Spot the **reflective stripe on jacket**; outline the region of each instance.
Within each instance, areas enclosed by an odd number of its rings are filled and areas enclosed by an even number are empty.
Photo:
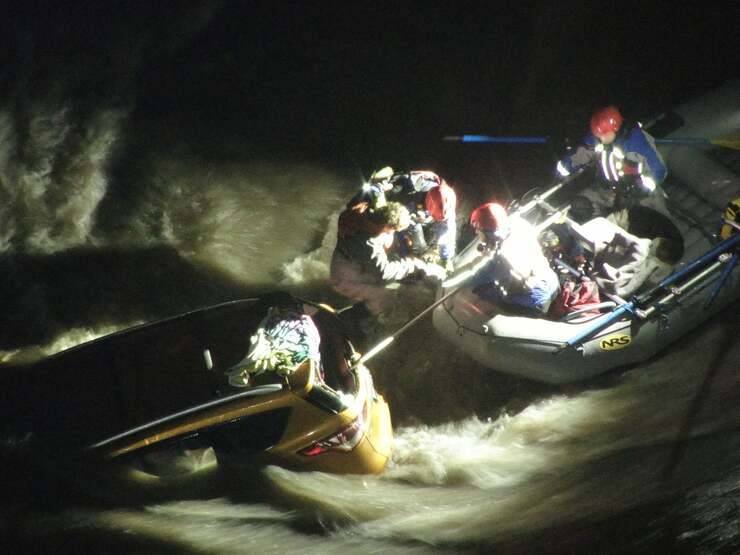
[[[583,145],[578,147],[574,153],[563,158],[558,164],[558,170],[563,176],[567,175],[591,162],[597,163],[602,176],[608,181],[618,181],[626,176],[635,174],[649,178],[657,185],[661,184],[667,176],[667,167],[657,149],[653,138],[638,125],[626,131],[619,133],[613,143],[609,145],[603,145],[594,135],[590,134],[583,140]]]

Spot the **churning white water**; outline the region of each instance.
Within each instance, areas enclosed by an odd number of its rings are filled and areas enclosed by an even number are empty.
[[[48,495],[40,476],[6,489],[8,496],[0,514],[0,534],[11,543],[48,552],[76,552],[92,544],[99,552],[318,553],[580,552],[589,549],[604,535],[603,551],[655,551],[664,546],[710,553],[739,546],[737,527],[740,471],[740,349],[735,305],[649,363],[575,386],[553,387],[513,379],[479,366],[438,338],[429,321],[424,319],[369,363],[379,389],[389,402],[395,425],[394,455],[388,469],[378,477],[297,473],[270,466],[249,476],[230,475],[137,505],[125,504],[114,492],[96,491],[105,503],[73,490]],[[0,363],[29,361],[128,326],[256,292],[279,288],[320,301],[343,303],[326,285],[339,209],[369,171],[323,163],[252,157],[240,150],[199,157],[171,129],[141,146],[131,140],[132,114],[128,105],[80,107],[52,94],[32,96],[23,105],[0,108],[0,254],[4,324],[0,334]],[[529,186],[506,181],[504,171],[493,179],[468,183],[444,176],[458,186],[465,212],[480,198]],[[639,525],[639,538],[618,533]],[[403,308],[410,317],[418,304]],[[379,338],[396,329],[380,329]]]
[[[580,527],[620,518],[625,511],[691,494],[698,498],[707,484],[726,492],[740,464],[737,397],[740,392],[737,373],[740,351],[736,346],[727,349],[727,330],[716,323],[656,361],[614,377],[606,385],[546,393],[515,414],[508,414],[504,402],[497,418],[445,418],[446,405],[439,403],[441,424],[408,424],[396,428],[393,461],[381,477],[297,473],[270,466],[257,479],[270,483],[271,497],[250,497],[249,485],[236,477],[202,492],[197,500],[159,502],[132,509],[69,507],[60,517],[28,520],[26,533],[45,535],[69,527],[136,535],[202,552],[223,553],[277,552],[300,553],[307,549],[325,552],[371,553],[380,550],[396,553],[475,551],[509,542],[521,542],[540,533],[576,524]],[[448,368],[442,360],[426,374],[432,383],[437,372],[455,372],[463,389],[465,385],[465,367]],[[698,520],[714,506],[699,506],[691,517]],[[404,372],[404,368],[386,368],[377,373],[381,390],[385,371]],[[447,403],[455,403],[460,396],[447,390]],[[428,400],[417,396],[413,402],[423,406]]]
[[[736,327],[720,317],[647,365],[611,375],[599,382],[556,389],[518,382],[481,368],[436,338],[428,321],[421,322],[371,363],[379,390],[386,395],[397,418],[393,461],[380,477],[296,473],[275,467],[265,468],[257,479],[269,484],[271,495],[250,497],[249,485],[240,489],[240,476],[200,492],[197,499],[161,501],[135,508],[94,507],[77,498],[56,517],[31,511],[14,524],[22,537],[56,538],[66,530],[74,537],[134,534],[137,540],[214,553],[393,552],[476,551],[497,545],[527,545],[527,538],[572,525],[584,526],[620,518],[627,511],[678,497],[710,483],[721,483],[740,466],[737,442],[740,349],[733,340]],[[192,264],[231,274],[244,284],[260,285],[271,276],[298,295],[305,291],[331,298],[330,292],[315,285],[327,277],[338,204],[346,186],[319,169],[294,168],[290,171],[213,166],[202,177],[188,164],[181,168],[170,159],[162,167],[168,186],[153,197],[166,223],[157,239],[178,250]],[[16,357],[46,354],[112,330],[101,323],[86,330],[71,327],[48,343],[15,350]],[[287,189],[301,175],[303,196],[296,201]],[[175,275],[171,283],[152,284],[163,293],[178,282]],[[64,250],[66,244],[45,247],[50,253]],[[97,234],[94,248],[108,248]],[[137,216],[132,227],[143,226],[144,216]],[[322,198],[322,203],[308,204],[306,198]],[[142,203],[137,215],[153,207]]]

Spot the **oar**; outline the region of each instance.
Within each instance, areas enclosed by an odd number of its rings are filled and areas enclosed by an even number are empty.
[[[407,330],[428,313],[455,294],[460,288],[454,288],[439,299],[419,313],[391,335],[385,338],[361,357],[350,369],[353,369],[362,364],[363,364],[390,345],[397,337]]]
[[[697,269],[708,264],[719,255],[729,251],[740,243],[740,232],[721,242],[708,252],[694,260],[682,269],[665,278],[651,290],[616,308],[611,312],[605,315],[587,329],[568,340],[554,352],[557,354],[569,348],[574,347],[588,340],[614,323],[618,321],[627,314],[634,314],[661,292],[671,285]]]
[[[542,136],[497,136],[473,134],[466,134],[465,135],[447,136],[443,137],[444,141],[452,142],[473,143],[519,144],[545,144],[551,141],[550,137]],[[719,146],[736,150],[740,150],[740,137],[730,137],[710,139],[706,138],[682,137],[677,137],[673,138],[655,138],[656,144],[677,145],[691,145],[695,146],[710,145]]]
[[[730,259],[727,263],[720,278],[717,283],[704,307],[706,309],[710,307],[718,295],[721,290],[727,282],[733,270],[738,262],[738,253],[733,253]]]
[[[488,264],[497,253],[499,249],[493,249],[471,268],[442,283],[442,287],[452,289],[401,327],[393,334],[384,339],[366,353],[353,365],[352,369],[365,362],[390,345],[395,339],[428,313],[460,290],[460,285],[476,274],[483,267]],[[560,180],[551,187],[527,203],[514,210],[512,214],[525,214],[557,192],[561,188],[580,174],[582,169],[565,178]],[[555,215],[560,216],[560,211]]]
[[[442,140],[450,142],[477,143],[490,143],[513,144],[545,144],[550,141],[548,137],[530,136],[494,136],[484,135],[466,134],[458,136],[445,136]]]
[[[692,138],[679,137],[675,138],[665,138],[655,139],[656,144],[693,145],[712,145],[724,147],[736,150],[740,150],[740,137],[731,137],[711,139],[703,138]]]

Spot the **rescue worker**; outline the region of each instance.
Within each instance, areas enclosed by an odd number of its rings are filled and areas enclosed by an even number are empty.
[[[591,132],[574,152],[561,159],[557,164],[556,171],[562,177],[566,177],[581,168],[593,163],[597,165],[597,182],[591,187],[586,188],[581,194],[589,202],[581,201],[579,210],[571,210],[571,216],[580,223],[597,216],[608,216],[613,213],[615,222],[626,228],[628,222],[619,220],[618,216],[624,218],[628,208],[637,204],[656,210],[668,216],[669,212],[665,202],[666,195],[660,186],[667,176],[667,167],[657,149],[653,138],[638,124],[630,125],[625,123],[623,116],[615,106],[608,106],[593,113],[590,123]]]
[[[470,224],[476,231],[481,242],[480,250],[491,257],[491,261],[482,268],[473,279],[474,292],[484,299],[494,302],[508,303],[525,309],[528,314],[545,315],[559,288],[559,280],[542,251],[535,228],[527,221],[518,216],[509,216],[502,205],[495,203],[486,203],[475,209],[471,215]]]
[[[451,262],[456,253],[457,232],[456,227],[456,194],[446,181],[434,172],[423,170],[396,175],[391,179],[392,189],[387,193],[388,199],[402,203],[409,211],[413,222],[401,236],[410,252],[432,262],[439,262],[451,270]]]
[[[456,227],[456,196],[454,190],[442,179],[440,185],[431,189],[425,196],[425,208],[429,218],[425,231],[425,239],[432,252],[437,255],[448,271],[452,271],[452,259],[456,253],[457,232]],[[429,250],[422,256],[429,257]]]
[[[335,291],[357,303],[363,302],[371,314],[377,316],[391,308],[398,291],[386,286],[413,277],[430,278],[441,281],[446,275],[445,269],[437,264],[427,262],[416,256],[401,256],[394,235],[408,227],[411,220],[407,209],[398,202],[388,202],[375,210],[358,211],[352,208],[346,209],[339,218],[337,244],[332,257],[330,272],[330,283]]]

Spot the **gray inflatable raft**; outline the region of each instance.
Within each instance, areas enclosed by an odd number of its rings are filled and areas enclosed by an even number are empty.
[[[433,310],[433,324],[442,336],[477,361],[497,371],[547,383],[567,383],[585,379],[618,367],[642,361],[669,347],[740,296],[740,268],[733,269],[740,251],[740,232],[723,241],[718,236],[725,207],[729,201],[740,198],[740,152],[733,149],[699,145],[672,144],[666,140],[659,147],[669,168],[669,177],[663,185],[667,195],[671,226],[682,245],[680,258],[671,265],[652,257],[645,261],[645,273],[635,288],[627,287],[615,302],[604,303],[600,315],[569,314],[560,320],[522,316],[482,300],[463,280],[449,279],[438,292],[438,300],[448,297]],[[740,81],[734,81],[713,92],[660,116],[649,129],[657,134],[661,126],[669,128],[664,139],[687,137],[724,137],[740,134]],[[549,217],[567,203],[568,185],[556,187],[529,201],[524,216],[542,230],[547,229]],[[613,233],[612,224],[601,218],[579,225],[565,217],[586,249],[598,250],[599,237]],[[480,256],[476,239],[455,258],[455,268],[470,268]],[[649,250],[654,254],[658,241],[650,241]]]

